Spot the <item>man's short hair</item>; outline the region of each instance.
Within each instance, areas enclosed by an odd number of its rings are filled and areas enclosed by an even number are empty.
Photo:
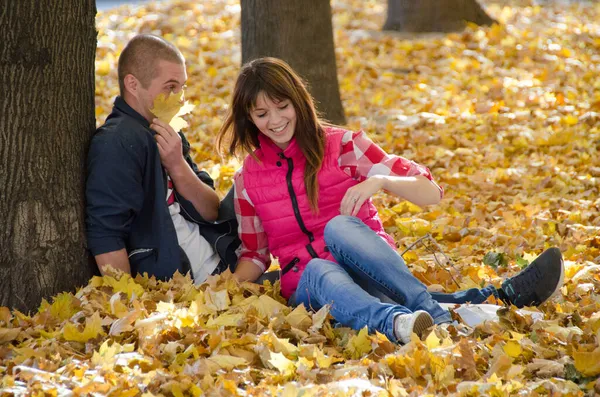
[[[173,44],[158,36],[147,34],[140,34],[131,39],[122,51],[118,61],[118,78],[121,95],[125,94],[124,81],[125,76],[131,74],[137,78],[141,83],[143,88],[147,88],[157,72],[156,67],[158,61],[163,60],[175,63],[185,64],[185,59],[179,50]]]

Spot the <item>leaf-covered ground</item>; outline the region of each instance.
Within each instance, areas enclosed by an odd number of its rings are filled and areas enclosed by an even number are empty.
[[[0,366],[3,394],[60,395],[202,395],[424,395],[593,395],[600,392],[600,297],[600,159],[600,5],[523,1],[487,1],[488,9],[503,25],[483,28],[472,26],[460,34],[412,36],[379,32],[385,17],[384,0],[333,0],[337,60],[341,93],[350,129],[364,129],[387,150],[426,164],[447,193],[441,204],[424,210],[382,195],[376,199],[388,231],[394,234],[411,269],[427,284],[446,291],[494,283],[514,273],[548,246],[560,246],[565,258],[566,279],[560,295],[540,308],[542,321],[511,308],[501,310],[499,321],[490,321],[473,329],[461,324],[434,329],[430,335],[400,348],[382,337],[330,326],[325,309],[316,314],[284,306],[275,286],[238,285],[227,275],[213,278],[198,288],[181,276],[166,284],[143,278],[95,278],[75,295],[61,293],[31,316],[0,308]],[[187,133],[193,145],[196,161],[214,176],[222,193],[229,187],[238,159],[220,159],[213,149],[214,136],[221,124],[240,62],[239,3],[233,0],[209,1],[169,1],[133,8],[125,7],[99,14],[96,87],[97,123],[101,125],[117,92],[116,59],[127,40],[138,32],[158,33],[178,44],[188,61],[189,86],[185,96],[196,104]],[[422,244],[412,244],[429,234]]]

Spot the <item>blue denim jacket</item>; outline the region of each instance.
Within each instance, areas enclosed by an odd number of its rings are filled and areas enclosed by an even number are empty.
[[[168,279],[178,270],[185,275],[189,270],[189,260],[179,245],[173,223],[166,203],[167,181],[154,137],[155,132],[150,129],[148,121],[128,105],[121,97],[117,97],[112,112],[93,137],[88,154],[86,191],[86,221],[88,246],[93,256],[126,248],[133,274],[146,272],[162,280]],[[176,194],[183,216],[188,220],[199,224],[201,233],[219,254],[224,262],[233,265],[237,258],[234,253],[239,243],[237,236],[237,225],[233,213],[220,214],[220,221],[215,223],[206,222],[189,201]],[[207,173],[198,169],[189,156],[189,144],[182,133],[183,156],[201,181],[214,188],[213,181]]]

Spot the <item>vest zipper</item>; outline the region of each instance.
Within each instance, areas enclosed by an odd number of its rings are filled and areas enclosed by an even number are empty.
[[[293,208],[295,217],[299,226],[301,230],[309,239],[309,243],[305,246],[308,252],[312,258],[319,258],[311,243],[314,241],[314,234],[306,228],[301,215],[300,212],[296,195],[292,184],[293,162],[291,158],[286,157],[283,153],[278,153],[279,157],[286,160],[288,165],[288,170],[286,175],[286,179],[288,191],[290,196]]]
[[[285,275],[288,271],[292,270],[299,261],[299,258],[297,257],[296,256],[293,260],[284,267],[281,270],[281,276]],[[297,271],[297,269],[294,270]]]

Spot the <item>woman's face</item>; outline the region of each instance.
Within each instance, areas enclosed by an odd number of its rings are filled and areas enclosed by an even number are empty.
[[[293,105],[289,99],[278,101],[271,100],[262,90],[258,95],[255,108],[251,109],[250,114],[252,122],[255,124],[259,131],[271,139],[277,146],[283,150],[287,148],[295,132],[296,120],[296,113]]]

